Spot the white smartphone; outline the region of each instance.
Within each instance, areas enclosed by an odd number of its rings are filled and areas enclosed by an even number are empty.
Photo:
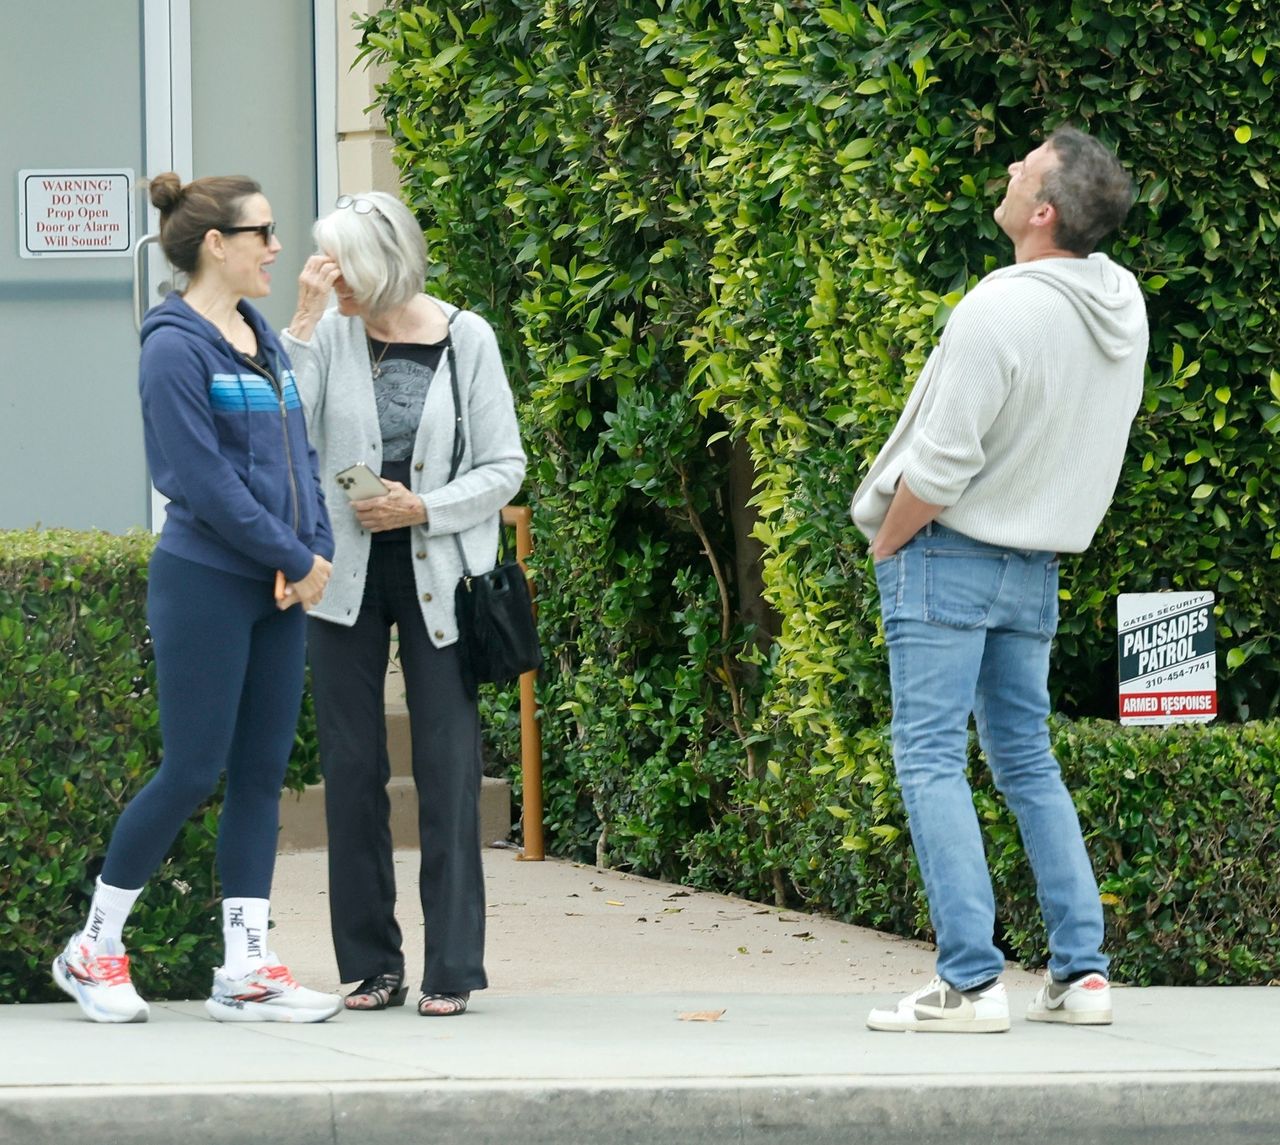
[[[361,501],[383,496],[388,492],[388,488],[379,476],[374,473],[364,462],[357,463],[337,473],[335,479],[351,501]]]

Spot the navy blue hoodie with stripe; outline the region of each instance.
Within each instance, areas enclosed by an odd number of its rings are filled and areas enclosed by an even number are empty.
[[[155,487],[170,500],[158,547],[180,557],[246,577],[270,581],[279,568],[291,582],[301,580],[311,571],[314,555],[332,558],[333,542],[314,450],[310,447],[291,365],[274,332],[252,306],[242,300],[237,308],[254,330],[266,372],[232,348],[215,326],[174,293],[147,313],[141,329],[142,347],[139,379],[147,461]]]

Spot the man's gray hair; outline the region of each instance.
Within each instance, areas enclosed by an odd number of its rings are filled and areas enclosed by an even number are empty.
[[[1081,257],[1092,253],[1104,237],[1119,227],[1132,207],[1135,197],[1133,181],[1114,153],[1096,139],[1073,127],[1063,126],[1053,131],[1046,141],[1058,158],[1058,167],[1046,173],[1038,199],[1054,204],[1057,217],[1054,234],[1057,245]]]
[[[423,289],[427,263],[426,246],[422,231],[413,215],[399,199],[385,192],[372,191],[353,196],[351,205],[336,209],[316,222],[312,235],[318,248],[336,262],[355,300],[371,315],[382,314],[402,306]],[[369,204],[371,208],[361,213],[361,204]]]

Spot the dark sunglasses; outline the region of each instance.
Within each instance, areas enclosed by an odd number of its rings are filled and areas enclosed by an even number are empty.
[[[271,239],[276,234],[276,226],[274,222],[255,225],[242,225],[218,228],[219,232],[225,235],[241,233],[257,233],[261,238],[264,244],[269,244]]]

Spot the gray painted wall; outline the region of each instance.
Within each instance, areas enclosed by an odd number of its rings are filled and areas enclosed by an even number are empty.
[[[41,526],[121,530],[149,525],[149,497],[136,386],[138,349],[131,308],[132,258],[20,259],[16,173],[23,168],[132,168],[140,178],[153,173],[144,170],[142,3],[61,0],[53,22],[47,4],[8,5],[4,31],[10,45],[30,46],[30,50],[9,51],[0,74],[0,221],[0,530]],[[309,230],[315,214],[313,0],[191,0],[193,175],[246,173],[263,183],[285,248],[275,266],[274,290],[261,307],[277,329],[288,321],[294,308],[296,275],[310,249]],[[142,194],[138,197],[138,230],[145,229]]]
[[[283,249],[274,266],[272,295],[256,303],[277,330],[288,324],[296,306],[296,277],[311,250],[309,233],[316,216],[315,187],[314,56],[311,0],[216,0],[192,0],[193,159],[196,175],[245,174],[260,182],[271,204]]]
[[[95,0],[62,0],[52,21],[46,4],[6,5],[4,34],[9,45],[0,74],[0,157],[0,423],[0,529],[42,525],[117,530],[146,523],[147,490],[136,389],[137,345],[131,310],[132,258],[21,259],[19,255],[17,171],[26,168],[131,168],[143,174],[141,4],[103,5]]]

